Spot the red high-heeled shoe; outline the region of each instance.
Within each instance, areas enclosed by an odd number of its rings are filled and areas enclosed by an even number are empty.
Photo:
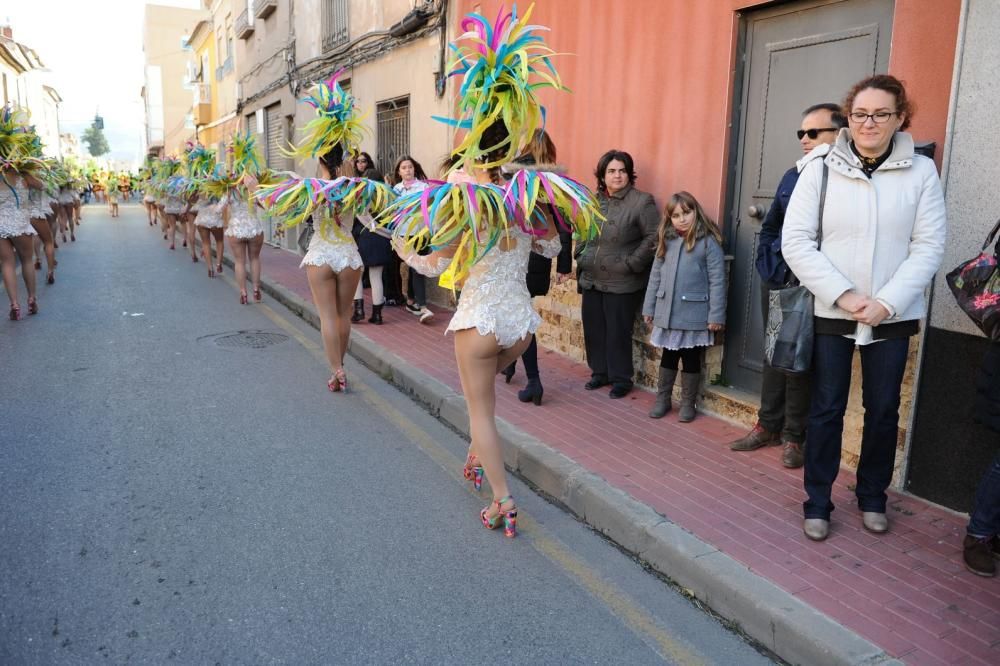
[[[198,259],[196,255],[192,255],[192,262],[194,263],[198,263]]]
[[[218,275],[222,275],[223,271],[223,264],[219,263],[216,268],[216,272]]]
[[[172,243],[169,248],[171,250],[176,250],[175,245],[176,244]]]
[[[34,266],[35,270],[41,270],[42,267],[40,259],[36,259],[34,263]]]
[[[37,314],[39,310],[38,307],[37,301],[35,297],[29,297],[27,302],[28,308],[28,314],[33,315]]]
[[[54,275],[54,271],[49,271],[48,275],[47,276],[47,284],[52,285],[50,284],[54,284],[55,280]]]
[[[208,277],[210,278],[214,278],[215,276],[215,272],[211,266],[209,264],[208,271]]]
[[[261,290],[258,288],[254,288],[253,291],[254,300],[257,302],[261,302],[262,301],[262,297]]]
[[[240,295],[240,304],[246,305],[248,302],[247,294],[245,290],[241,290]]]
[[[10,320],[17,321],[21,319],[20,312],[20,306],[16,303],[11,303],[9,315]]]

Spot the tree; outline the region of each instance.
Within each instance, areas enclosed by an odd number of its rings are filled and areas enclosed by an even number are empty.
[[[90,155],[94,157],[98,157],[111,151],[102,129],[100,129],[95,122],[82,133],[82,141],[87,144],[87,149]]]

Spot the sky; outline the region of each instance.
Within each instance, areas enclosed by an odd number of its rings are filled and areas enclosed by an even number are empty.
[[[142,48],[142,24],[145,0],[3,0],[0,4],[0,24],[11,25],[14,40],[33,48],[48,69],[46,84],[56,89],[64,101],[60,107],[61,131],[80,135],[98,112],[104,118],[105,134],[111,149],[111,157],[132,162],[140,161],[143,126],[143,105],[140,93],[143,83],[144,58]],[[155,4],[195,8],[201,5],[200,0],[158,0]]]

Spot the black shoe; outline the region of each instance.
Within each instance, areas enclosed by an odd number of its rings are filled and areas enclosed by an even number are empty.
[[[422,308],[415,303],[408,302],[404,304],[405,309],[410,313],[416,316],[420,316]]]
[[[509,384],[514,376],[516,369],[516,361],[514,361],[499,373],[505,377],[505,383]]]
[[[520,390],[517,395],[520,402],[532,402],[537,406],[541,405],[543,394],[543,388],[538,378],[530,378],[527,383],[524,389]]]
[[[609,392],[609,397],[612,399],[619,399],[628,395],[632,389],[632,385],[622,384],[615,384]]]
[[[372,305],[372,314],[368,321],[369,323],[379,325],[383,324],[382,314],[381,314],[383,305]],[[363,311],[362,314],[363,317]]]
[[[992,577],[996,575],[996,565],[991,549],[991,539],[974,537],[967,534],[963,542],[963,560],[967,570],[977,575],[985,577]]]
[[[607,378],[599,377],[593,377],[585,384],[584,388],[589,391],[595,390],[601,388],[610,384]]]
[[[354,299],[354,311],[351,317],[351,322],[356,323],[360,322],[364,319],[365,315],[364,310],[364,303],[363,299]]]

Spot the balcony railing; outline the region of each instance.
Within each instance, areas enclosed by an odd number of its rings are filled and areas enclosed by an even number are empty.
[[[236,37],[239,39],[247,39],[254,34],[254,28],[253,19],[248,8],[241,13],[236,20],[235,29]]]
[[[253,7],[255,17],[261,19],[265,19],[273,13],[277,8],[278,4],[277,0],[254,0]]]

